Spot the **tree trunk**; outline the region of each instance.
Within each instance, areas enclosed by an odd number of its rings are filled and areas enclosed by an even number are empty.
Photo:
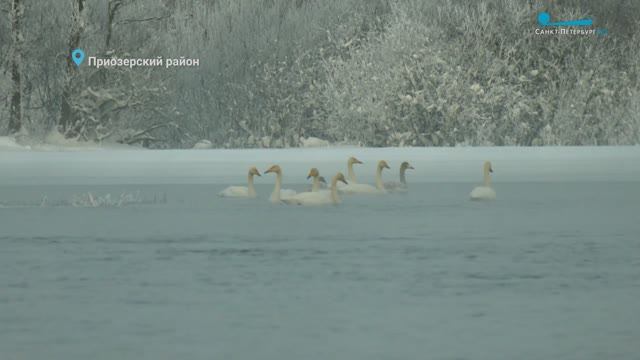
[[[67,60],[67,78],[63,89],[62,98],[60,118],[58,123],[65,137],[73,137],[77,136],[77,129],[74,128],[78,120],[78,115],[72,107],[69,101],[72,94],[74,83],[73,79],[77,77],[77,70],[70,53],[79,46],[81,35],[84,29],[85,0],[73,0],[72,21],[69,42],[69,48]]]
[[[13,87],[10,104],[9,132],[12,134],[18,133],[22,127],[22,88],[21,71],[20,67],[22,58],[22,47],[23,39],[21,31],[21,22],[24,12],[21,0],[12,0],[12,11],[11,26],[13,41],[13,48],[11,60],[11,76]]]
[[[106,39],[105,44],[106,42],[106,49],[110,51],[111,42],[113,31],[114,22],[116,14],[121,6],[123,5],[122,0],[109,0],[108,7],[108,19]]]

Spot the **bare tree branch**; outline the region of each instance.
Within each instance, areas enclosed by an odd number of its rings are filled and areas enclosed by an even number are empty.
[[[162,16],[154,17],[139,19],[126,19],[116,22],[116,24],[127,24],[140,22],[157,21],[163,20],[169,18],[169,15],[165,15],[167,16]]]

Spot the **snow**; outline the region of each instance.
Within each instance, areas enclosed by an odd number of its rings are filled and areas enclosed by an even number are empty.
[[[330,145],[329,141],[314,137],[309,137],[307,138],[301,138],[301,143],[302,147],[308,148],[319,147],[326,147],[330,146]]]
[[[208,140],[199,140],[193,147],[193,149],[209,149],[213,148],[213,144]]]
[[[43,141],[37,141],[27,136],[17,138],[8,136],[0,136],[0,153],[10,151],[28,151],[47,152],[51,151],[55,152],[76,151],[114,150],[121,149],[142,149],[129,145],[114,143],[103,143],[87,142],[75,139],[67,139],[57,131],[53,131],[46,135]]]
[[[22,150],[28,150],[31,148],[27,146],[23,146],[17,143],[15,137],[0,136],[0,151]]]
[[[397,181],[399,164],[408,160],[416,169],[407,173],[408,182],[465,182],[481,184],[482,178],[482,165],[485,160],[491,160],[494,168],[493,180],[495,185],[504,182],[569,181],[640,181],[640,146],[625,147],[502,147],[408,148],[367,148],[347,147],[225,150],[162,150],[100,149],[75,148],[73,151],[25,151],[0,151],[1,184],[141,184],[194,183],[245,184],[247,167],[256,165],[261,171],[273,164],[279,164],[283,169],[284,183],[297,184],[307,183],[306,176],[310,167],[318,167],[322,175],[330,176],[339,171],[346,172],[346,159],[354,155],[365,163],[355,167],[360,183],[372,183],[377,160],[383,159],[389,162],[391,169],[383,173],[383,181]],[[263,176],[258,183],[273,183],[273,177]],[[10,150],[13,143],[5,141]]]

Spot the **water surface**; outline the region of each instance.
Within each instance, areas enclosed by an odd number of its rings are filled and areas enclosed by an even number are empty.
[[[7,207],[0,209],[0,349],[3,359],[425,359],[628,359],[638,357],[640,333],[638,303],[640,296],[640,181],[605,181],[495,182],[498,200],[489,204],[467,201],[472,182],[414,182],[409,194],[380,197],[348,197],[340,207],[306,208],[272,205],[266,201],[271,185],[259,184],[260,201],[237,201],[215,197],[225,184],[1,185],[0,198]],[[167,202],[98,208],[77,208],[69,206],[35,206],[46,194],[50,204],[61,203],[76,193],[113,194],[138,191],[148,200],[166,195]]]

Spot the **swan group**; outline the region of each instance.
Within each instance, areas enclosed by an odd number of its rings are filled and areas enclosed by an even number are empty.
[[[354,170],[353,169],[353,164],[361,164],[363,163],[354,158],[350,158],[347,164],[350,184],[339,187],[339,192],[346,194],[383,194],[387,192],[382,181],[382,171],[390,168],[385,160],[380,160],[378,163],[375,178],[375,186],[368,184],[362,184],[357,182]]]
[[[359,165],[364,163],[353,156],[347,160],[347,177],[341,172],[337,172],[331,179],[331,183],[327,185],[318,168],[314,167],[309,170],[306,178],[313,180],[309,190],[298,193],[293,190],[283,188],[283,169],[278,165],[273,165],[264,171],[264,174],[275,174],[276,178],[274,188],[269,199],[273,203],[291,205],[310,206],[337,205],[342,202],[341,196],[358,195],[383,195],[391,193],[407,193],[409,189],[406,171],[416,169],[407,161],[402,162],[399,168],[399,181],[390,181],[384,182],[382,178],[383,171],[391,168],[385,159],[377,162],[374,184],[359,183],[353,165]],[[256,198],[257,194],[254,183],[254,176],[261,176],[260,171],[254,166],[250,166],[247,176],[247,186],[230,186],[219,193],[219,197],[240,198]],[[470,199],[476,201],[496,199],[496,192],[491,186],[491,174],[494,172],[490,161],[485,161],[483,165],[483,185],[474,188],[469,195]],[[328,189],[323,188],[328,185]]]
[[[332,179],[330,189],[329,191],[319,191],[303,192],[282,201],[289,205],[315,206],[322,205],[331,205],[329,204],[337,205],[341,203],[341,199],[338,193],[337,186],[338,182],[348,184],[344,176],[340,171]]]

